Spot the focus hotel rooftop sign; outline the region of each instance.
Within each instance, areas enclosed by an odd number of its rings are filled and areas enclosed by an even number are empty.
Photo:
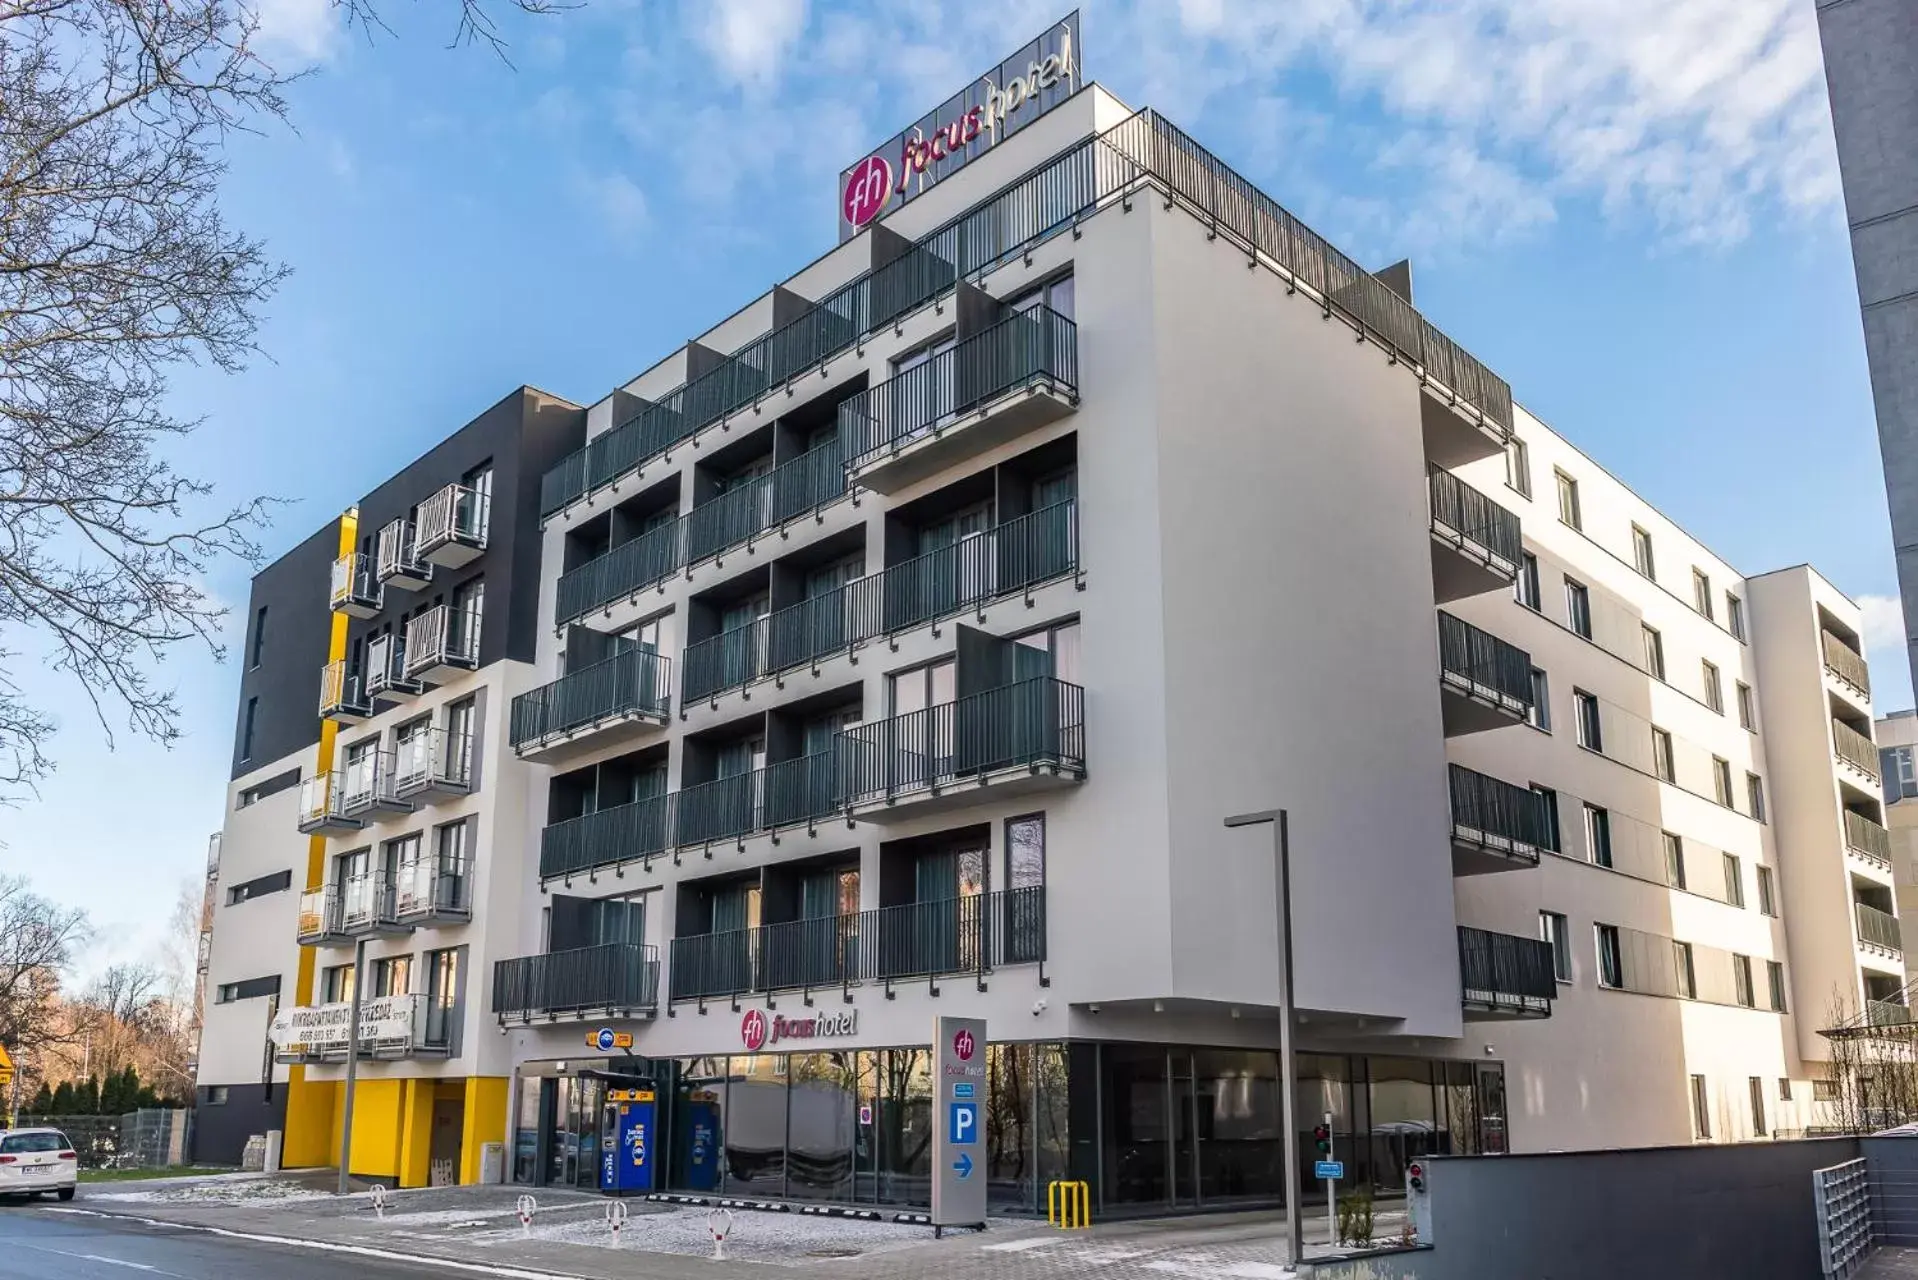
[[[1079,16],[1077,9],[1055,26],[872,153],[841,172],[839,188],[839,238],[842,243],[871,222],[897,208],[1034,121],[1071,96],[1081,86]]]

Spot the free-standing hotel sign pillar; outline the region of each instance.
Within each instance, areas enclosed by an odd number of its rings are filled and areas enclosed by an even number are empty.
[[[937,1072],[937,1096],[932,1137],[932,1221],[935,1226],[983,1226],[987,1216],[987,1162],[986,1143],[988,1095],[986,1022],[982,1019],[940,1017],[935,1020],[933,1055]]]

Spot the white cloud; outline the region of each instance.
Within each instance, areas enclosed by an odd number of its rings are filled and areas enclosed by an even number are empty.
[[[265,57],[302,64],[324,61],[334,52],[341,32],[337,0],[247,0],[247,7],[258,20],[257,44]]]
[[[1871,668],[1874,702],[1881,714],[1886,710],[1911,706],[1913,702],[1905,625],[1900,600],[1897,596],[1863,595],[1857,600],[1862,616],[1862,638]]]
[[[1891,650],[1903,653],[1906,633],[1900,600],[1896,596],[1864,595],[1858,601],[1862,616],[1863,640],[1868,650]]]
[[[697,38],[733,83],[757,89],[768,89],[781,79],[787,53],[807,25],[808,0],[694,0],[706,13],[696,30]]]
[[[639,232],[648,222],[649,208],[644,191],[626,175],[618,172],[600,175],[581,175],[579,185],[586,203],[596,211],[616,237],[628,238]]]

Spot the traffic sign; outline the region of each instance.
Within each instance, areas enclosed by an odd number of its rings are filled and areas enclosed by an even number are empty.
[[[972,1145],[977,1143],[977,1108],[974,1102],[952,1102],[950,1106],[948,1142],[954,1145]]]
[[[937,1017],[933,1029],[934,1107],[944,1111],[943,1124],[935,1110],[931,1157],[931,1221],[934,1227],[983,1225],[987,1218],[987,1176],[972,1176],[976,1168],[983,1169],[980,1147],[989,1121],[988,1027],[982,1019]]]
[[[1335,1160],[1320,1160],[1315,1163],[1315,1179],[1332,1180],[1342,1179],[1345,1175],[1344,1162]]]
[[[974,1166],[970,1155],[966,1153],[961,1153],[960,1157],[954,1162],[952,1167],[961,1180],[969,1178]]]

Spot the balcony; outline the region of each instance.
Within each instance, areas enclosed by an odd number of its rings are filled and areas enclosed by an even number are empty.
[[[1831,726],[1835,755],[1837,759],[1875,783],[1879,776],[1879,759],[1877,747],[1868,736],[1837,720],[1833,720]]]
[[[486,549],[490,514],[490,493],[457,484],[450,484],[419,505],[415,551],[420,560],[446,568],[458,568],[472,561]]]
[[[401,934],[413,927],[399,918],[395,877],[385,870],[375,870],[351,876],[338,884],[338,929],[348,937]]]
[[[1908,1027],[1913,1021],[1911,1009],[1904,1003],[1889,1000],[1867,999],[1865,1003],[1866,1023],[1872,1027]]]
[[[605,747],[660,730],[670,721],[670,661],[655,651],[634,648],[513,698],[510,714],[510,738],[518,756],[528,759],[556,758],[588,746]]]
[[[1530,654],[1441,610],[1437,615],[1443,720],[1446,736],[1455,737],[1524,722],[1533,709]]]
[[[302,946],[333,945],[347,940],[348,936],[341,927],[340,908],[337,886],[329,884],[323,888],[304,892],[300,897],[297,921],[297,943]]]
[[[1054,421],[1075,410],[1079,399],[1074,322],[1042,306],[1011,316],[844,402],[838,408],[839,436],[846,450],[847,480],[886,495]]]
[[[372,638],[367,642],[365,687],[369,698],[384,698],[390,701],[401,701],[421,694],[425,687],[424,682],[406,674],[405,654],[406,648],[403,634],[389,633]]]
[[[538,873],[542,882],[616,868],[630,861],[647,861],[671,848],[673,796],[661,795],[615,806],[547,825],[541,832]]]
[[[1864,657],[1834,633],[1828,630],[1822,630],[1821,637],[1825,669],[1861,698],[1868,700],[1871,694],[1868,666]]]
[[[469,867],[442,864],[436,857],[426,857],[411,863],[402,863],[397,872],[395,888],[395,920],[408,928],[463,924],[471,920],[471,876]]]
[[[1406,309],[1420,332],[1421,396],[1422,426],[1428,461],[1443,467],[1453,467],[1505,451],[1511,435],[1511,395],[1507,385],[1407,304]]]
[[[657,1005],[659,970],[656,948],[632,943],[616,943],[502,960],[495,963],[492,1008],[501,1023],[588,1017],[597,1015],[624,1016],[653,1012]]]
[[[1846,810],[1843,815],[1846,847],[1856,856],[1886,872],[1893,870],[1890,836],[1887,829],[1868,818],[1851,810]]]
[[[1863,948],[1892,955],[1903,955],[1902,935],[1898,919],[1895,915],[1862,902],[1855,902],[1854,906],[1858,943]]]
[[[383,593],[380,580],[375,576],[371,562],[363,554],[353,553],[335,560],[331,567],[329,604],[334,611],[363,619],[376,615],[382,607]]]
[[[472,744],[469,735],[451,733],[439,727],[423,727],[406,732],[398,739],[395,752],[395,791],[398,796],[422,803],[467,794],[472,787]]]
[[[935,985],[939,977],[973,973],[983,985],[985,975],[1008,966],[1045,963],[1047,936],[1044,886],[1031,886],[984,895],[879,908],[850,915],[771,923],[748,929],[674,938],[670,951],[670,999],[674,1001],[734,998],[759,993],[882,984],[889,989],[897,982],[923,979]]]
[[[364,998],[360,1005],[358,1055],[363,1060],[399,1060],[417,1056],[442,1056],[448,1051],[444,1024],[436,1028],[437,1044],[428,1035],[428,997],[423,993]],[[285,1009],[275,1016],[268,1033],[275,1045],[275,1060],[283,1064],[319,1064],[344,1062],[348,1053],[352,1015],[351,1001]]]
[[[397,794],[396,754],[392,751],[370,750],[347,761],[339,772],[341,805],[347,816],[365,819],[379,815],[412,812],[413,802]]]
[[[1454,874],[1479,874],[1537,865],[1541,851],[1557,849],[1555,822],[1546,800],[1535,791],[1475,772],[1454,763],[1449,768]]]
[[[839,797],[849,816],[877,823],[917,816],[973,801],[978,790],[989,787],[1007,796],[1077,784],[1085,776],[1084,692],[1082,687],[1048,677],[1020,681],[917,711],[860,725],[837,735]]]
[[[438,605],[409,620],[404,637],[404,673],[409,678],[440,684],[478,668],[481,613],[477,607]]]
[[[376,575],[382,584],[405,590],[417,590],[430,584],[435,566],[417,555],[415,526],[410,519],[399,519],[388,523],[379,533],[376,548]]]
[[[1460,926],[1457,930],[1464,1016],[1467,1022],[1514,1018],[1549,1018],[1557,989],[1551,945],[1545,941]]]
[[[349,722],[364,719],[372,715],[375,710],[365,689],[362,675],[357,671],[349,671],[345,659],[323,666],[318,710],[320,717],[338,722]]]
[[[347,793],[341,771],[333,771],[303,779],[301,786],[297,826],[300,833],[307,834],[358,829],[364,825],[362,819],[349,813],[345,803]]]
[[[1524,551],[1519,517],[1448,472],[1437,467],[1429,472],[1428,487],[1435,599],[1440,604],[1491,591],[1509,589],[1516,576]]]
[[[839,441],[832,440],[701,505],[683,517],[685,560],[689,566],[755,540],[758,536],[799,517],[814,514],[847,495],[846,477]]]
[[[593,611],[633,597],[659,585],[685,566],[681,523],[674,520],[646,532],[561,575],[556,585],[555,626],[562,626]]]
[[[910,630],[941,618],[1029,592],[1043,583],[1075,574],[1079,568],[1075,501],[1065,501],[1010,520],[993,529],[859,579],[739,628],[689,645],[684,654],[682,706],[804,668],[877,638]]]
[[[830,816],[838,809],[836,759],[833,751],[826,751],[772,764],[752,772],[690,786],[675,795],[673,840],[677,847],[687,847],[727,840],[739,841],[760,832],[811,824]]]

